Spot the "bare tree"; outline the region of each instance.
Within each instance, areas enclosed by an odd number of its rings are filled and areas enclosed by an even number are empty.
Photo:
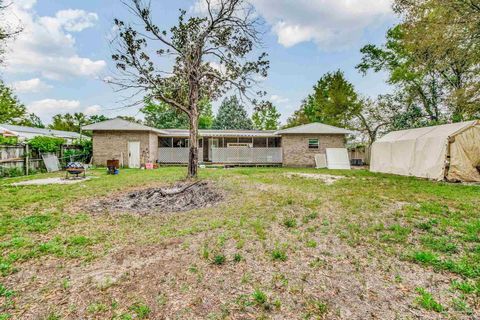
[[[5,52],[5,47],[8,40],[13,38],[21,32],[23,28],[19,26],[12,26],[4,21],[6,21],[5,16],[5,10],[13,3],[5,3],[4,0],[0,0],[0,64],[4,63],[3,56]]]
[[[259,22],[256,17],[252,6],[245,0],[203,0],[201,13],[197,16],[187,16],[187,11],[181,9],[177,24],[168,31],[163,31],[154,23],[150,4],[140,0],[125,0],[124,4],[140,23],[139,30],[133,25],[115,18],[115,24],[120,31],[116,51],[112,56],[121,75],[111,82],[118,85],[120,89],[134,89],[136,93],[146,92],[152,98],[162,101],[186,114],[189,118],[190,132],[190,146],[188,172],[188,178],[197,177],[198,157],[198,135],[199,101],[203,99],[217,99],[229,90],[237,90],[239,94],[253,100],[256,94],[262,94],[251,89],[257,84],[258,75],[266,78],[269,65],[266,52],[260,53],[253,59],[249,59],[260,43]],[[161,67],[169,63],[173,65],[169,70]]]

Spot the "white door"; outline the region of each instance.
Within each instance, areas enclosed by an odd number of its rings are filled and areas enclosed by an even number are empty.
[[[209,161],[212,161],[212,147],[218,148],[219,144],[219,140],[217,139],[210,139],[208,140],[209,146]]]
[[[138,141],[131,141],[129,142],[128,143],[128,160],[129,168],[140,168],[140,142]]]

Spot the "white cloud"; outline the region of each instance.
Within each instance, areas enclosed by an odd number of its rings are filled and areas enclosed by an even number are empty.
[[[52,86],[42,81],[38,78],[33,78],[33,79],[22,81],[18,81],[13,83],[12,86],[16,92],[21,93],[35,93],[43,91],[45,91],[52,88]]]
[[[65,30],[71,32],[79,32],[87,28],[93,27],[98,19],[97,13],[87,12],[83,10],[73,9],[68,9],[59,11],[55,15],[60,24],[64,26]]]
[[[360,39],[367,28],[373,27],[393,18],[392,0],[250,0],[256,10],[258,15],[262,16],[271,27],[272,32],[277,36],[279,43],[286,47],[291,47],[300,43],[312,41],[324,50],[336,50],[346,48],[350,46]],[[190,10],[195,14],[206,15],[207,7],[205,0],[197,0]],[[218,5],[219,0],[212,0],[213,6]]]
[[[88,116],[96,115],[101,114],[103,110],[102,106],[98,105],[94,105],[84,106],[80,101],[76,100],[57,99],[47,98],[49,99],[44,99],[33,102],[27,105],[28,112],[32,112],[41,118],[44,123],[50,123],[54,115],[59,114],[82,112]]]
[[[290,99],[277,95],[271,95],[270,99],[272,103],[280,104],[284,104],[290,101],[288,100]]]
[[[68,100],[46,99],[35,101],[27,105],[28,111],[34,113],[42,119],[46,123],[50,122],[53,115],[57,114],[61,114],[65,113],[78,111],[80,107],[80,101],[76,100]]]
[[[89,116],[95,115],[99,114],[102,108],[100,105],[94,105],[90,106],[89,105],[86,109],[85,107],[84,113]]]
[[[265,0],[252,0],[258,12],[272,27],[272,31],[277,35],[279,43],[286,47],[290,47],[303,42],[313,41],[323,50],[336,50],[350,46],[360,39],[367,28],[372,27],[392,18],[391,0]]]
[[[46,78],[59,80],[69,76],[82,76],[93,77],[105,68],[106,62],[102,60],[94,60],[79,56],[76,50],[74,37],[72,32],[78,32],[93,26],[98,19],[97,14],[80,10],[71,9],[58,11],[54,17],[37,15],[33,8],[36,1],[32,0],[21,0],[12,3],[7,9],[5,16],[8,24],[16,24],[21,23],[23,30],[11,44],[5,60],[7,72],[14,73],[22,72],[39,74]]]

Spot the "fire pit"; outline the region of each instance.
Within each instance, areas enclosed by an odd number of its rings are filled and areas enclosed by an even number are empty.
[[[75,176],[75,178],[79,178],[79,175],[82,174],[84,179],[86,175],[86,171],[85,168],[83,164],[79,162],[69,162],[65,168],[66,172],[66,179],[69,179],[69,177]]]

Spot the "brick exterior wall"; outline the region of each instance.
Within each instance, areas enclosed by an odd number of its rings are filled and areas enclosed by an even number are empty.
[[[102,166],[106,166],[107,160],[114,159],[122,160],[121,158],[123,152],[123,162],[124,166],[128,166],[128,141],[140,141],[140,161],[142,165],[146,162],[156,162],[158,155],[158,137],[155,133],[140,131],[93,131],[93,164]]]
[[[314,154],[326,154],[326,148],[345,148],[345,136],[342,134],[326,134],[322,135],[292,134],[290,135],[282,135],[283,161],[283,166],[292,167],[314,167],[315,163]],[[319,139],[319,149],[308,149],[308,139]]]

